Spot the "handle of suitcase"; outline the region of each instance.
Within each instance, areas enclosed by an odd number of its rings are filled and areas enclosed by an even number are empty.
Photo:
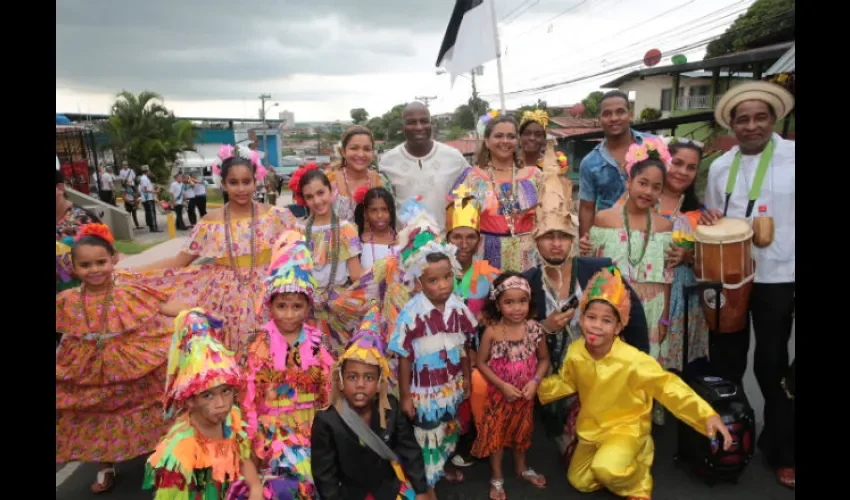
[[[717,298],[719,299],[715,300],[715,324],[719,324],[720,318],[720,302],[719,297],[722,292],[723,285],[722,282],[713,281],[715,282],[698,282],[692,285],[687,285],[683,287],[684,295],[684,306],[685,312],[683,320],[683,342],[682,357],[683,355],[681,376],[683,380],[688,381],[687,375],[689,360],[689,328],[688,315],[690,296],[708,289],[714,290]]]

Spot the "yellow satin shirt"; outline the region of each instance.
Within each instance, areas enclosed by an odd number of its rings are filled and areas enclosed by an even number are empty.
[[[577,420],[577,434],[582,441],[601,444],[611,434],[631,436],[637,438],[651,434],[651,415],[653,399],[656,399],[676,416],[702,434],[706,435],[706,420],[717,412],[676,375],[663,369],[656,360],[617,337],[608,355],[599,360],[593,359],[587,350],[583,340],[571,343],[564,362],[558,374],[546,377],[539,386],[537,394],[542,404],[546,404],[578,392],[581,407]]]

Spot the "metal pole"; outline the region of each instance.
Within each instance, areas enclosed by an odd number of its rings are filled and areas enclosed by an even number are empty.
[[[472,105],[473,123],[476,123],[479,115],[478,114],[477,106],[478,104],[478,95],[476,86],[475,75],[474,69],[471,73],[472,93],[472,99],[473,97]],[[475,138],[476,142],[480,139],[477,126],[474,127]]]
[[[261,102],[261,115],[263,131],[263,140],[264,160],[263,162],[265,167],[269,166],[268,159],[269,161],[269,156],[267,136],[266,129],[266,109],[265,104],[266,100],[271,100],[271,94],[263,94],[260,96]]]
[[[491,1],[488,4],[491,11],[492,24],[493,34],[497,51],[497,56],[496,60],[497,64],[498,81],[501,110],[502,114],[506,113],[506,109],[504,92],[503,77],[501,59],[501,51],[498,34],[498,30],[496,14],[494,3],[495,2]]]

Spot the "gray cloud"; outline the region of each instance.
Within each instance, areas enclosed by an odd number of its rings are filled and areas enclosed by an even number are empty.
[[[258,0],[148,0],[141,2],[106,0],[62,0],[56,4],[56,58],[57,85],[78,90],[113,93],[123,89],[134,91],[151,89],[173,98],[188,100],[221,99],[240,99],[253,96],[260,86],[277,81],[272,90],[282,98],[304,100],[320,99],[321,93],[287,92],[286,80],[297,74],[322,76],[361,75],[388,72],[432,71],[439,44],[454,5],[454,0]],[[503,16],[519,4],[521,0],[496,0]],[[348,95],[361,95],[368,91],[354,88],[339,90]],[[547,8],[563,7],[563,2]]]

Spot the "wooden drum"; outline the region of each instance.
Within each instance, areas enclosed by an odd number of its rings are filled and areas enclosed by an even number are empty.
[[[748,328],[748,313],[749,299],[753,284],[754,272],[754,263],[751,253],[751,247],[753,232],[747,221],[733,218],[722,218],[711,226],[698,225],[694,233],[695,247],[695,263],[694,268],[697,281],[722,282],[723,290],[720,299],[720,325],[716,324],[715,301],[715,291],[710,289],[704,290],[700,299],[710,330],[723,333],[730,333]]]

